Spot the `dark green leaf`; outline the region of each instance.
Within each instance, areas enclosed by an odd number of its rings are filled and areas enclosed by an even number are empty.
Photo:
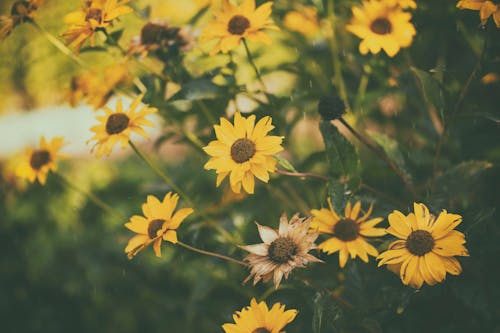
[[[411,66],[411,69],[414,73],[418,79],[421,86],[422,91],[424,95],[425,101],[428,105],[432,105],[439,113],[442,121],[444,118],[444,112],[445,104],[443,95],[443,91],[441,87],[439,82],[431,75],[427,72],[421,70]]]
[[[330,296],[326,294],[318,293],[315,298],[314,303],[313,317],[312,324],[312,333],[331,333],[340,332],[339,326],[343,318],[343,314],[342,310],[333,300]]]
[[[119,29],[121,30],[114,31],[110,33],[109,32],[109,37],[112,43],[118,43],[122,36],[124,31],[124,29]]]
[[[95,46],[97,47],[82,47],[79,52],[81,53],[94,52],[103,52],[107,51],[107,48],[99,46]]]
[[[334,210],[339,213],[343,212],[349,198],[352,193],[349,189],[347,183],[341,183],[339,180],[331,178],[328,182],[328,194],[331,200]]]

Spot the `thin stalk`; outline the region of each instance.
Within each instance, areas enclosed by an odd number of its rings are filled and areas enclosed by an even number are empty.
[[[383,160],[387,163],[390,168],[400,177],[404,184],[407,190],[411,193],[413,197],[416,197],[416,193],[414,189],[409,180],[402,170],[380,149],[374,144],[367,139],[362,136],[347,123],[343,118],[339,118],[338,120],[361,142],[364,144]]]
[[[122,220],[128,219],[123,214],[97,197],[93,194],[82,189],[71,182],[67,178],[60,174],[56,173],[58,180],[64,185],[79,193],[88,199],[103,210],[114,216]]]
[[[210,112],[210,111],[202,100],[197,100],[196,103],[199,107],[207,119],[211,124],[215,124],[216,122],[215,118],[213,116]]]
[[[253,68],[255,72],[258,79],[263,87],[264,91],[266,91],[267,90],[263,80],[261,76],[260,72],[254,61],[248,46],[247,42],[245,38],[242,39],[247,56],[249,62]]]
[[[299,281],[300,279],[304,284],[313,288],[319,291],[325,292],[326,293],[334,299],[341,306],[345,309],[348,310],[352,310],[355,308],[349,302],[345,300],[334,292],[323,287],[317,285],[308,279],[299,277]]]
[[[360,80],[360,81],[354,103],[354,106],[356,110],[358,109],[362,99],[366,92],[367,86],[369,81],[369,77],[368,72],[364,71]]]
[[[276,172],[276,173],[284,175],[293,177],[306,178],[314,178],[323,180],[327,180],[330,179],[326,176],[321,175],[312,173],[292,172],[277,169]]]
[[[225,260],[234,263],[247,267],[248,265],[242,261],[217,253],[200,249],[184,243],[180,241],[177,241],[176,245],[177,244],[187,249],[201,254],[210,256]]]

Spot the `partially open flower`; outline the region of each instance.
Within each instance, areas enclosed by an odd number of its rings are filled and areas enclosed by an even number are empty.
[[[266,282],[273,278],[275,288],[277,289],[283,277],[288,278],[291,271],[295,268],[303,268],[310,262],[322,262],[321,260],[309,254],[309,251],[316,248],[315,241],[318,236],[317,232],[308,232],[310,224],[310,218],[300,218],[298,212],[288,221],[286,214],[284,212],[280,219],[279,230],[275,230],[257,223],[259,234],[264,243],[244,246],[239,247],[251,253],[244,260],[250,264],[251,272],[244,283],[253,277],[253,284],[258,283],[261,279]]]

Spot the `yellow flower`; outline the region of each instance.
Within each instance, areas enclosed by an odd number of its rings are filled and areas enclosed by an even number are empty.
[[[321,260],[307,253],[311,250],[316,248],[315,241],[318,236],[316,232],[309,232],[310,222],[310,218],[300,218],[298,212],[288,221],[286,214],[284,212],[280,219],[279,230],[275,230],[257,223],[259,234],[264,243],[244,246],[239,247],[251,253],[244,260],[248,263],[251,269],[250,275],[245,279],[244,284],[253,276],[254,278],[253,284],[258,283],[262,279],[265,283],[272,278],[276,289],[284,276],[286,280],[294,268],[302,268],[310,262],[322,262]]]
[[[16,169],[16,175],[20,177],[28,180],[32,183],[36,180],[43,185],[46,183],[47,176],[49,171],[55,172],[57,169],[57,160],[62,156],[58,153],[63,144],[63,137],[55,137],[48,143],[43,135],[40,139],[39,149],[28,149],[22,158]]]
[[[96,157],[110,154],[112,149],[115,144],[120,143],[123,149],[128,143],[132,131],[148,139],[148,135],[141,126],[153,126],[153,123],[145,118],[148,115],[156,112],[156,108],[150,108],[146,105],[136,113],[136,109],[141,102],[143,95],[139,95],[132,103],[127,111],[123,111],[122,101],[118,99],[115,112],[108,107],[104,107],[105,115],[96,118],[100,121],[100,124],[93,127],[90,130],[96,134],[88,141],[97,141],[92,148],[92,152],[96,148]]]
[[[488,18],[493,15],[493,18],[497,28],[500,28],[500,5],[499,5],[493,1],[487,0],[460,0],[457,4],[457,8],[462,9],[478,10],[480,12],[480,16],[481,24],[485,25]]]
[[[386,231],[400,239],[390,244],[388,250],[380,255],[377,259],[381,259],[379,266],[384,264],[392,266],[392,270],[398,272],[402,281],[406,285],[410,285],[415,288],[420,288],[424,282],[433,285],[444,280],[447,272],[455,276],[461,273],[461,266],[455,256],[469,256],[468,252],[464,245],[466,237],[460,232],[453,229],[462,222],[462,216],[455,214],[450,214],[444,209],[436,219],[424,204],[414,202],[414,212],[406,216],[397,210],[391,213],[388,218],[390,226]]]
[[[316,8],[311,6],[306,6],[297,11],[294,11],[287,13],[284,19],[284,24],[289,30],[296,31],[306,36],[312,36],[316,34],[320,29]]]
[[[168,241],[174,244],[177,243],[177,235],[176,231],[184,219],[193,212],[193,208],[184,208],[180,209],[174,214],[179,198],[177,194],[173,194],[168,192],[161,203],[154,195],[148,195],[147,200],[142,206],[143,216],[135,215],[131,217],[129,222],[125,224],[126,227],[137,234],[130,239],[124,251],[130,259],[147,246],[152,243],[156,256],[161,258],[161,246],[162,240]]]
[[[402,8],[404,9],[409,8],[416,9],[417,7],[417,5],[415,1],[413,0],[395,0],[397,4],[398,5]]]
[[[222,326],[225,332],[226,333],[280,333],[287,324],[293,321],[299,311],[293,309],[285,311],[285,306],[279,303],[274,304],[270,310],[264,301],[258,303],[253,297],[249,305],[233,315],[234,324],[230,323],[227,323]]]
[[[345,28],[358,37],[363,39],[358,47],[361,54],[366,54],[369,52],[376,54],[382,49],[392,58],[399,52],[400,48],[408,47],[412,43],[413,37],[416,33],[414,26],[410,23],[411,13],[403,12],[400,7],[394,5],[394,1],[388,0],[372,0],[363,2],[363,7],[352,7],[353,16],[351,23]]]
[[[359,201],[351,208],[350,201],[346,204],[344,217],[338,215],[333,208],[329,199],[329,209],[323,208],[319,210],[310,210],[314,218],[311,224],[311,229],[332,236],[317,247],[328,254],[339,252],[339,262],[341,269],[345,266],[349,256],[353,259],[358,256],[365,262],[369,261],[368,255],[376,257],[379,254],[377,250],[365,240],[365,237],[376,237],[386,235],[385,229],[374,227],[384,219],[382,218],[374,218],[368,219],[374,209],[372,204],[368,211],[360,217],[361,205]]]
[[[283,138],[282,136],[269,136],[266,134],[274,128],[271,117],[267,116],[261,119],[255,125],[255,115],[252,115],[247,118],[242,117],[240,113],[236,113],[234,119],[234,127],[227,119],[221,118],[220,125],[214,125],[217,140],[210,142],[209,145],[203,148],[208,155],[212,156],[209,161],[205,164],[204,168],[208,170],[215,169],[217,174],[216,186],[218,187],[224,179],[229,175],[229,179],[232,190],[236,193],[240,193],[242,187],[248,194],[253,194],[255,185],[254,176],[266,183],[269,181],[269,172],[275,172],[277,160],[271,155],[278,153],[284,149],[281,145]]]
[[[23,23],[33,21],[36,15],[37,10],[44,0],[32,0],[28,1],[17,1],[12,5],[11,10],[10,16],[4,16],[0,17],[0,40],[5,39],[12,31],[15,27]]]
[[[74,52],[78,53],[84,42],[89,39],[92,47],[95,45],[95,34],[98,29],[104,29],[109,26],[112,26],[114,20],[123,15],[132,12],[132,8],[125,5],[131,0],[85,0],[81,10],[69,13],[64,18],[65,23],[69,26],[67,31],[63,35],[67,45],[74,45]]]
[[[261,42],[270,45],[272,42],[271,38],[261,30],[268,29],[278,30],[270,16],[272,9],[272,2],[267,2],[255,9],[255,0],[244,0],[239,7],[232,4],[227,0],[222,0],[222,11],[214,10],[215,19],[209,22],[202,33],[202,39],[207,40],[217,40],[217,44],[211,52],[211,56],[221,51],[225,53],[239,45],[241,39],[245,38],[253,42]]]

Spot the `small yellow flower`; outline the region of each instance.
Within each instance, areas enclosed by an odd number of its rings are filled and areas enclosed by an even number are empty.
[[[140,135],[147,138],[149,137],[141,126],[153,126],[153,123],[145,118],[148,115],[156,112],[156,108],[150,108],[145,104],[140,111],[136,112],[137,108],[141,102],[143,95],[139,95],[132,103],[127,111],[123,111],[123,108],[121,99],[117,101],[116,112],[107,107],[104,107],[105,115],[96,118],[101,122],[90,130],[96,134],[88,141],[97,141],[92,148],[91,152],[96,148],[96,158],[105,155],[109,155],[115,144],[120,143],[123,149],[128,143],[131,132],[135,132]]]
[[[293,31],[297,31],[305,36],[314,36],[320,29],[320,27],[316,8],[311,6],[306,6],[297,11],[294,11],[287,13],[284,19],[284,25],[289,29]]]
[[[104,29],[109,26],[113,26],[113,21],[117,19],[121,16],[132,12],[132,8],[125,5],[131,0],[85,0],[81,10],[69,13],[64,18],[65,23],[69,26],[67,31],[62,35],[65,39],[67,45],[73,45],[75,53],[78,53],[83,44],[86,40],[90,40],[91,47],[95,45],[95,34],[98,29]]]
[[[466,243],[464,234],[453,229],[461,223],[462,219],[460,215],[449,213],[444,209],[437,218],[431,214],[426,206],[420,203],[414,203],[414,212],[406,216],[397,210],[391,213],[388,218],[390,226],[386,231],[400,239],[389,245],[388,250],[379,255],[377,259],[381,259],[379,266],[386,264],[393,271],[400,275],[402,282],[415,288],[420,288],[424,282],[433,285],[444,280],[447,273],[458,275],[462,271],[461,266],[455,256],[469,256],[468,252],[463,244]]]
[[[352,7],[353,16],[351,23],[345,28],[358,37],[363,39],[358,47],[361,54],[366,54],[369,52],[376,54],[382,49],[391,57],[395,56],[401,48],[410,46],[416,32],[414,27],[410,21],[411,14],[403,11],[400,6],[397,6],[393,0],[365,0],[362,7]]]
[[[386,234],[385,229],[374,227],[378,224],[383,221],[383,218],[374,218],[368,219],[374,209],[372,204],[368,211],[360,217],[361,205],[359,201],[351,208],[350,201],[346,204],[344,217],[338,215],[333,208],[329,199],[329,209],[323,208],[319,210],[310,210],[314,218],[311,224],[311,230],[316,230],[321,233],[333,236],[317,246],[318,248],[329,254],[339,252],[339,264],[342,269],[345,266],[349,256],[353,259],[358,256],[365,262],[369,261],[368,255],[376,257],[379,253],[373,246],[366,241],[365,237],[378,237]]]
[[[221,118],[220,125],[214,125],[217,140],[210,142],[209,145],[203,148],[208,155],[212,156],[209,161],[205,164],[204,168],[208,170],[215,169],[217,174],[216,186],[218,187],[225,178],[229,175],[229,179],[232,190],[236,193],[240,193],[242,187],[248,194],[253,194],[255,182],[254,176],[266,183],[269,181],[269,172],[275,172],[277,160],[271,155],[278,153],[284,149],[281,145],[283,138],[282,136],[270,136],[266,135],[275,127],[271,124],[272,120],[269,116],[264,117],[255,124],[255,114],[245,118],[237,112],[234,118],[234,127],[228,120]]]
[[[27,179],[33,184],[36,180],[43,185],[46,183],[47,176],[49,171],[55,172],[57,169],[57,160],[61,158],[59,151],[62,147],[63,143],[63,137],[55,137],[48,143],[43,135],[40,139],[39,149],[28,149],[22,158],[16,169],[16,176]]]
[[[267,29],[278,30],[270,16],[272,12],[272,2],[267,2],[255,9],[255,0],[243,0],[240,6],[236,6],[232,4],[227,0],[222,0],[222,11],[214,10],[215,19],[209,22],[202,33],[202,40],[217,40],[217,44],[211,52],[211,56],[221,51],[226,54],[229,50],[236,48],[244,37],[253,42],[260,42],[270,45],[273,40],[262,30]]]
[[[168,241],[174,244],[177,243],[177,235],[176,231],[184,219],[193,212],[193,208],[184,208],[180,209],[174,214],[179,198],[177,194],[173,194],[170,192],[164,196],[163,201],[160,202],[155,196],[151,195],[147,196],[147,201],[142,205],[142,209],[144,216],[135,215],[131,217],[129,222],[125,224],[126,227],[137,234],[130,239],[124,251],[130,259],[147,246],[152,243],[154,251],[157,257],[161,257],[161,246],[162,240]]]
[[[279,303],[274,304],[270,310],[264,301],[258,303],[253,297],[250,304],[250,305],[237,312],[232,316],[235,323],[227,323],[222,326],[225,332],[226,333],[283,333],[282,329],[288,324],[293,321],[299,311],[293,309],[285,311],[285,306]]]
[[[495,23],[497,28],[500,28],[500,6],[499,4],[489,0],[460,0],[457,4],[457,8],[462,9],[477,10],[480,12],[480,16],[481,24],[485,25],[489,17],[493,15],[493,19]]]
[[[12,5],[11,10],[10,16],[0,16],[0,40],[5,39],[12,31],[15,27],[23,23],[33,21],[36,15],[36,11],[45,0],[30,0],[28,1],[17,1]]]

